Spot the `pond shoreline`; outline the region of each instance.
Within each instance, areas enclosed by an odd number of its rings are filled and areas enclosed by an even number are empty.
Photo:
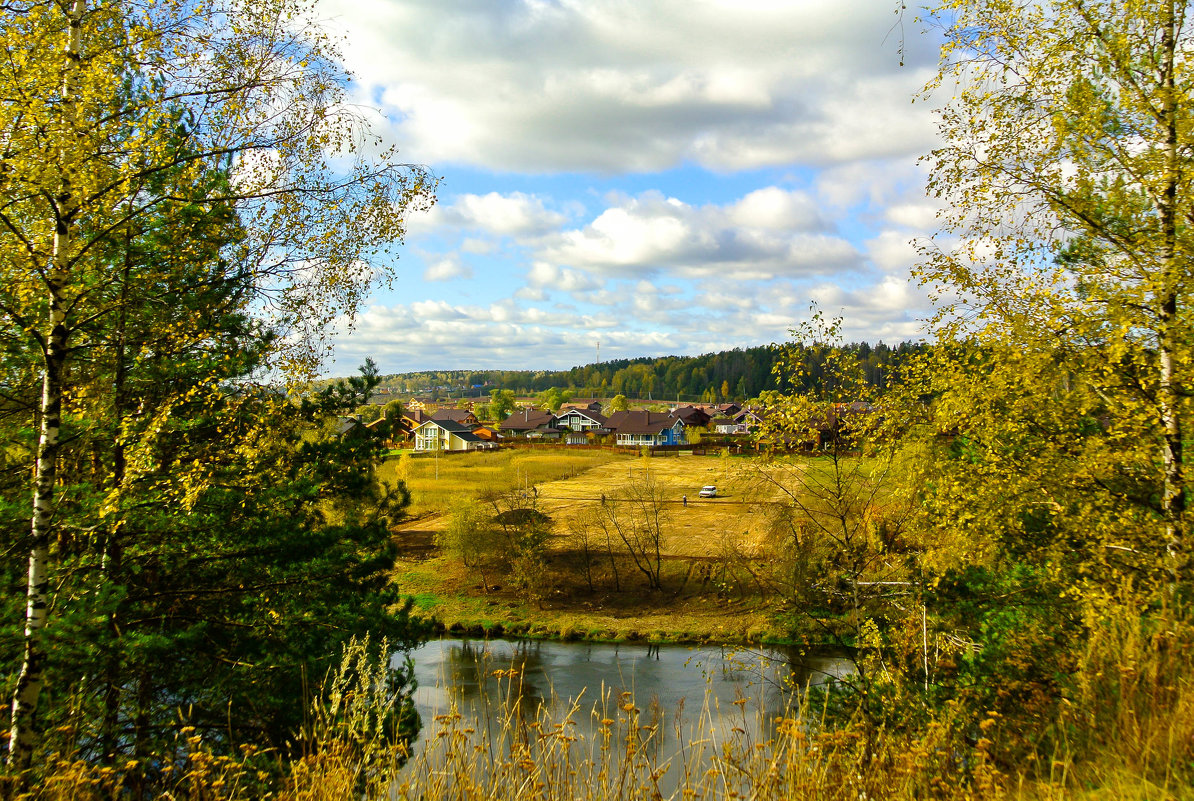
[[[774,635],[755,637],[692,632],[630,629],[619,632],[584,628],[572,625],[554,625],[550,620],[503,622],[474,622],[454,621],[448,624],[439,619],[424,619],[431,626],[432,638],[448,638],[459,637],[489,639],[508,639],[538,641],[605,643],[614,644],[666,644],[717,647],[741,647],[746,646],[821,649],[833,647],[832,643],[806,642]]]

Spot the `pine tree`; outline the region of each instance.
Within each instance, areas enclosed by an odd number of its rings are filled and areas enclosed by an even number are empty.
[[[34,2],[0,10],[7,52],[19,54],[0,65],[0,128],[4,138],[0,222],[0,313],[10,344],[13,439],[28,446],[30,428],[38,428],[37,445],[14,459],[33,475],[31,491],[13,479],[12,490],[26,497],[28,533],[15,538],[28,556],[20,669],[15,681],[8,760],[19,771],[31,763],[45,672],[98,625],[72,594],[59,594],[71,560],[103,539],[124,492],[143,476],[163,471],[162,439],[181,409],[230,397],[225,381],[243,382],[249,369],[309,367],[320,352],[322,327],[340,314],[351,314],[369,284],[371,271],[360,269],[362,255],[402,235],[402,213],[428,202],[430,183],[425,171],[393,164],[388,153],[378,162],[359,161],[339,174],[327,167],[328,152],[346,154],[361,139],[353,120],[335,112],[342,83],[332,47],[295,4],[222,1],[198,7],[181,1],[112,4]],[[225,352],[218,361],[204,350],[250,309],[259,319],[237,353]],[[185,505],[205,496],[211,475],[196,467],[167,500]],[[88,455],[75,448],[83,430],[106,427],[116,444]],[[98,570],[124,570],[113,536]],[[95,594],[115,598],[120,582],[95,580]],[[27,399],[31,376],[41,384],[40,399]],[[235,233],[207,243],[199,233]],[[16,496],[7,497],[6,516],[15,515]],[[87,508],[104,520],[76,516]],[[150,398],[137,397],[137,386],[149,388]],[[113,629],[110,602],[102,614]],[[51,608],[60,619],[49,632]]]

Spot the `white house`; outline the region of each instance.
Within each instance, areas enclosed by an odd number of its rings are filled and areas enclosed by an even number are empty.
[[[415,451],[464,451],[494,447],[474,434],[467,426],[448,420],[427,420],[413,430]]]
[[[605,428],[606,418],[597,412],[585,409],[572,408],[556,416],[552,426],[565,432],[565,440],[567,444],[584,444],[588,442],[588,433],[597,432]]]

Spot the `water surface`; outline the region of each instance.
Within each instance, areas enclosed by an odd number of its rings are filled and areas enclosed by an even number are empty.
[[[849,661],[833,655],[802,656],[783,648],[753,649],[637,643],[605,643],[453,638],[429,641],[412,652],[418,687],[413,697],[425,729],[415,751],[422,750],[435,728],[435,717],[455,709],[487,737],[504,726],[532,721],[545,712],[554,720],[571,717],[579,735],[591,738],[603,720],[625,716],[623,707],[632,696],[638,725],[654,727],[654,746],[665,756],[699,731],[724,734],[736,728],[765,735],[775,719],[789,712],[794,699],[803,688],[846,675],[851,670]]]

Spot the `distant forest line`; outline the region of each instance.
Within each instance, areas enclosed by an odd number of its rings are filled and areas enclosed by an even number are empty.
[[[428,395],[437,398],[486,395],[491,389],[507,389],[526,396],[554,387],[572,390],[573,396],[605,398],[617,395],[662,401],[711,402],[752,399],[767,390],[806,390],[824,375],[824,358],[822,348],[805,348],[802,355],[807,368],[802,386],[781,385],[772,370],[783,351],[778,345],[734,349],[695,356],[644,357],[613,360],[561,370],[455,370],[408,372],[384,376],[379,386],[392,392]],[[853,343],[845,348],[857,356],[865,371],[867,381],[878,388],[884,386],[908,357],[923,352],[924,344],[906,342],[895,345]]]

